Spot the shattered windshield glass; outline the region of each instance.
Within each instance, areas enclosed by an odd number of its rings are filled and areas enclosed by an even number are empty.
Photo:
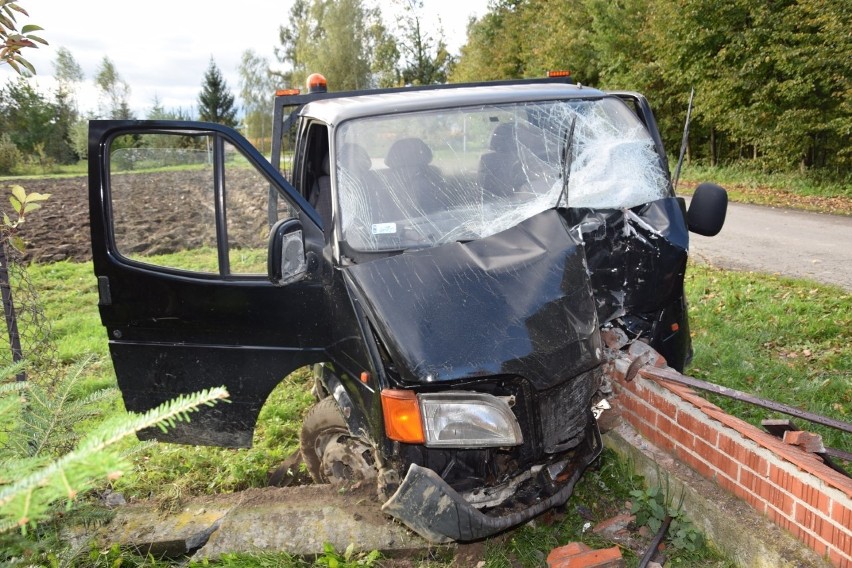
[[[336,131],[336,168],[342,241],[362,252],[432,247],[443,243],[474,240],[496,234],[558,204],[570,207],[627,208],[668,196],[668,181],[650,135],[633,113],[617,98],[566,100],[444,109],[361,118],[344,122]],[[569,167],[567,188],[562,174]]]

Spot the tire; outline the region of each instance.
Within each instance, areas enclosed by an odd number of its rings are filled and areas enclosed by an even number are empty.
[[[376,478],[377,473],[371,447],[360,439],[352,436],[342,415],[333,397],[326,397],[319,401],[308,413],[303,422],[300,438],[302,457],[312,478],[315,483],[355,483]]]

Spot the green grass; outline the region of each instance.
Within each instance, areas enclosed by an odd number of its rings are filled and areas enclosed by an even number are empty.
[[[846,215],[852,215],[852,176],[831,176],[818,172],[812,172],[804,174],[796,172],[767,173],[738,166],[712,167],[697,165],[688,165],[682,170],[678,193],[689,195],[697,184],[705,181],[717,183],[727,189],[731,201],[789,208],[794,208],[827,213]]]
[[[696,356],[687,374],[843,420],[849,420],[852,412],[852,296],[836,288],[765,275],[728,272],[701,265],[689,265],[686,282]],[[253,449],[227,449],[160,444],[143,446],[133,459],[136,467],[114,484],[129,499],[158,498],[165,509],[174,507],[191,495],[227,492],[266,485],[267,473],[298,447],[298,434],[302,416],[311,403],[309,371],[305,368],[287,378],[273,393],[260,416]],[[556,514],[486,542],[484,549],[486,566],[540,566],[551,548],[578,539],[594,547],[612,546],[584,528],[583,510],[597,522],[622,512],[630,491],[643,483],[616,455],[606,451],[602,459],[583,476],[563,515]],[[54,331],[63,363],[68,363],[91,353],[97,357],[87,380],[92,389],[116,384],[107,352],[107,339],[98,317],[96,283],[91,263],[59,263],[31,266],[29,272]],[[307,565],[305,561],[277,555],[232,555],[212,566]],[[695,553],[680,553],[675,559],[680,566],[730,566],[728,562],[706,547]],[[708,395],[711,399],[731,413],[757,424],[771,412]],[[821,432],[828,446],[852,451],[848,435],[799,423],[801,427]],[[450,559],[423,560],[423,566],[447,566]],[[627,566],[635,566],[639,558],[624,549]],[[109,555],[100,550],[104,566]],[[138,565],[156,566],[146,561]],[[122,410],[119,402],[113,411]]]
[[[852,294],[838,288],[762,274],[723,271],[706,266],[691,264],[688,270],[686,282],[695,357],[687,373],[696,377],[847,422],[852,420]],[[786,417],[748,404],[708,395],[711,400],[730,413],[759,426],[761,418]],[[819,427],[793,418],[800,428],[819,432],[828,446],[852,452],[852,436],[835,429]]]

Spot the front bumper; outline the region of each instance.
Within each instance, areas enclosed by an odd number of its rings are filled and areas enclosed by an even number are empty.
[[[602,450],[602,444],[596,421],[589,420],[583,440],[574,450],[574,456],[568,467],[571,468],[569,476],[555,493],[523,510],[500,516],[491,516],[480,511],[471,505],[433,470],[412,464],[397,491],[382,507],[383,511],[399,520],[426,540],[435,543],[444,543],[452,541],[466,542],[482,539],[519,525],[555,506],[563,505],[571,496],[575,484],[590,463],[596,459]]]

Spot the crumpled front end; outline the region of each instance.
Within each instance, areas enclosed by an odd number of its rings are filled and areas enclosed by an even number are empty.
[[[500,233],[479,240],[414,251],[346,268],[381,350],[388,384],[382,391],[383,404],[389,395],[404,397],[418,415],[410,421],[424,424],[422,441],[396,435],[388,407],[384,409],[387,460],[404,480],[383,508],[429,540],[477,540],[513,526],[567,500],[577,479],[602,447],[590,406],[601,379],[602,348],[596,311],[579,231],[571,229],[561,212],[552,208]],[[522,435],[510,435],[513,428],[495,426],[497,419],[516,427]],[[452,403],[459,411],[446,410]]]
[[[574,486],[585,470],[599,456],[602,446],[599,432],[595,420],[588,420],[581,444],[557,461],[547,465],[535,466],[518,476],[538,490],[536,497],[530,505],[513,511],[503,509],[498,513],[476,508],[433,470],[412,463],[397,492],[381,507],[383,511],[399,520],[425,539],[437,543],[455,541],[464,542],[482,539],[516,526],[529,520],[553,507],[563,505],[571,496]]]

